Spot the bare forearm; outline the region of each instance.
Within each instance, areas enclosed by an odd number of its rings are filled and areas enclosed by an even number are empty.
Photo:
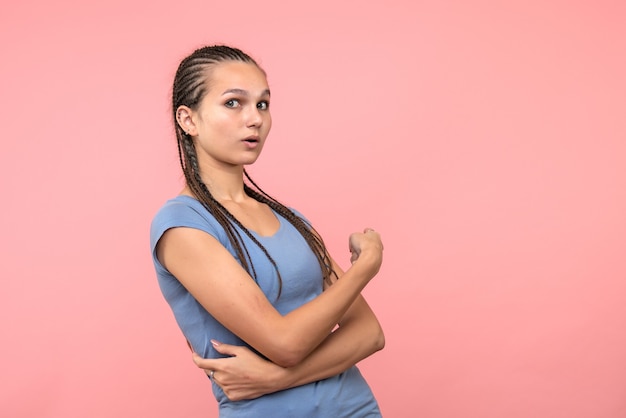
[[[358,268],[358,260],[343,276],[341,280],[337,282],[319,296],[304,306],[293,311],[287,315],[285,324],[291,324],[287,327],[290,331],[276,334],[286,336],[287,340],[276,344],[284,350],[287,347],[293,347],[298,350],[293,357],[293,362],[289,366],[301,363],[305,358],[309,356],[316,347],[328,338],[333,326],[341,320],[360,293],[366,282],[357,277],[367,275]]]
[[[207,371],[214,371],[214,381],[221,386],[227,397],[232,400],[252,399],[267,394],[316,381],[333,376],[344,371],[364,358],[383,348],[384,344],[384,334],[375,316],[363,298],[359,297],[342,320],[339,328],[331,334],[308,356],[298,364],[289,368],[282,367],[261,358],[245,347],[214,343],[215,350],[229,357],[218,359],[203,359],[194,354],[196,364]]]
[[[305,384],[333,376],[346,370],[363,359],[382,349],[384,345],[384,337],[378,321],[372,316],[347,323],[336,330],[306,358],[298,365],[285,369],[281,383],[285,389]]]

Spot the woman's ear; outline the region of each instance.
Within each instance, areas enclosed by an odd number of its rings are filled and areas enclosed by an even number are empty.
[[[178,124],[181,128],[187,135],[194,136],[197,134],[195,124],[193,118],[193,111],[187,106],[182,105],[177,108],[176,114],[176,120]]]

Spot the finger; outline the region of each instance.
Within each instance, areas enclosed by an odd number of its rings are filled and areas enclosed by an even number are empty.
[[[219,359],[207,359],[203,358],[196,353],[193,353],[192,358],[195,364],[200,368],[208,371],[209,370],[216,370],[220,368],[219,364]]]
[[[192,359],[194,362],[198,367],[202,367],[205,363],[208,360],[206,359],[205,359],[196,353],[194,353],[196,352],[192,353]]]
[[[216,351],[217,351],[221,354],[229,355],[232,356],[236,356],[239,347],[234,345],[226,344],[215,340],[211,340],[211,342]]]

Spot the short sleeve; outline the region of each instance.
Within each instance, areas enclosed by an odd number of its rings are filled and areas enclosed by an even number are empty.
[[[174,199],[168,201],[157,213],[153,219],[150,230],[150,243],[151,251],[154,263],[157,270],[165,270],[156,257],[156,247],[160,239],[167,230],[177,227],[183,227],[194,228],[205,232],[211,235],[227,247],[229,246],[228,240],[223,229],[211,214],[196,199],[186,196],[179,196]]]

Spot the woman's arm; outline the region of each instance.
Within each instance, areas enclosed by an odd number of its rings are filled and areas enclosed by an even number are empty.
[[[341,326],[336,330],[310,355],[299,364],[291,368],[287,369],[288,373],[283,389],[297,386],[333,376],[346,370],[365,358],[382,349],[385,343],[383,332],[378,321],[364,299],[360,297],[355,303],[353,313],[354,317],[343,321]]]
[[[374,332],[375,325],[365,317],[356,319],[343,325],[334,332],[304,360],[294,367],[284,368],[261,358],[245,347],[222,344],[214,346],[220,353],[232,356],[228,358],[214,359],[203,359],[195,353],[193,356],[195,363],[207,373],[214,371],[214,379],[230,400],[254,399],[260,396],[330,377],[344,371],[361,360],[384,347],[384,338],[381,332]]]
[[[299,364],[323,341],[327,338],[335,326],[347,312],[371,278],[377,273],[382,261],[382,245],[379,235],[373,231],[351,234],[350,247],[353,263],[340,280],[313,300],[283,316],[271,305],[261,290],[234,258],[214,237],[198,229],[180,227],[170,229],[163,234],[156,248],[158,259],[183,285],[205,309],[227,328],[276,364],[287,367]]]
[[[214,379],[230,400],[252,399],[270,393],[327,378],[340,373],[384,347],[384,336],[378,321],[363,297],[359,296],[341,320],[338,328],[330,335],[306,358],[296,366],[285,368],[276,365],[257,356],[245,347],[220,344],[215,347],[220,353],[233,356],[220,359],[204,359],[194,353],[194,362],[208,373],[212,370],[215,372]],[[335,263],[335,270],[341,278],[342,272]]]

